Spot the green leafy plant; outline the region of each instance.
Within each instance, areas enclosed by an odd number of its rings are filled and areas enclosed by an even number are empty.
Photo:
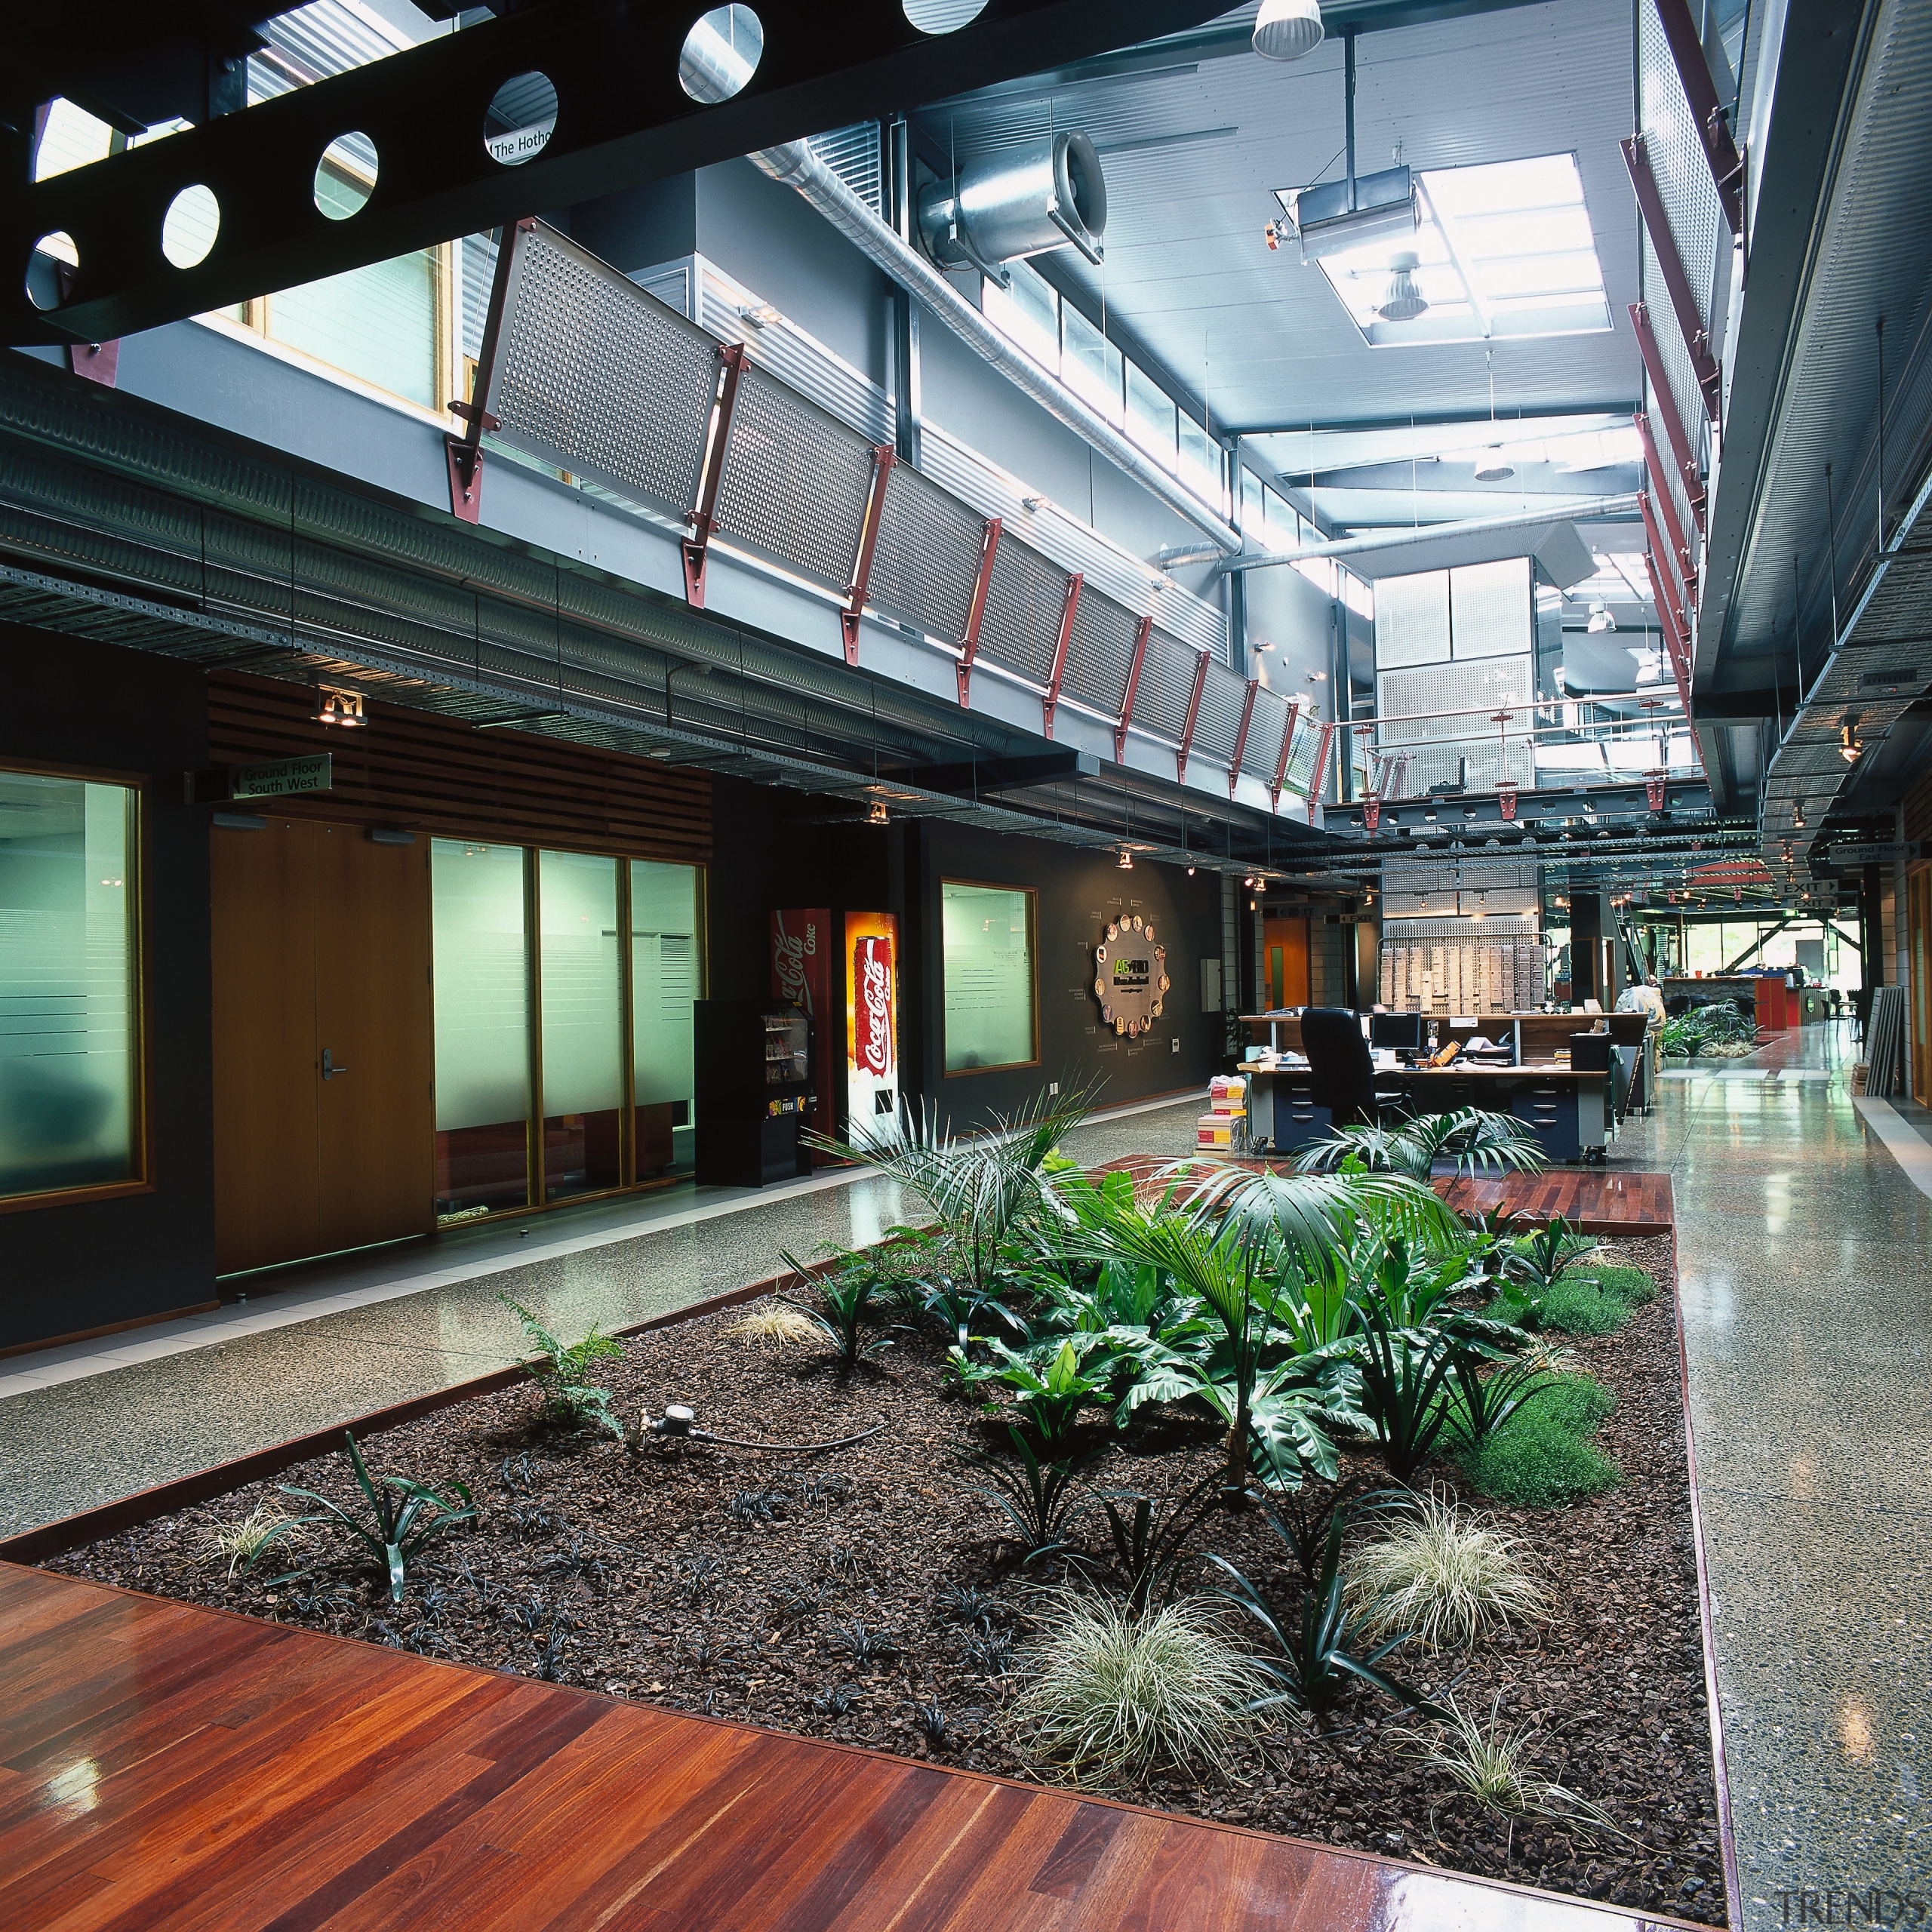
[[[1213,1472],[1162,1507],[1153,1498],[1137,1492],[1102,1491],[1100,1497],[1109,1521],[1118,1572],[1128,1607],[1140,1614],[1172,1601],[1178,1592],[1180,1566],[1186,1553],[1188,1541],[1217,1503],[1220,1484],[1219,1472]]]
[[[863,1324],[884,1284],[876,1266],[864,1255],[852,1251],[833,1248],[826,1251],[839,1257],[839,1265],[817,1276],[815,1285],[823,1306],[818,1309],[780,1297],[814,1326],[815,1332],[829,1345],[841,1374],[850,1375],[861,1364],[893,1345],[893,1337],[882,1334],[866,1335]],[[787,1250],[780,1249],[780,1256],[802,1282],[814,1281],[813,1272]]]
[[[216,1524],[206,1533],[206,1548],[211,1561],[226,1561],[228,1577],[232,1581],[238,1571],[251,1571],[267,1549],[278,1543],[300,1543],[306,1536],[300,1521],[266,1503],[257,1506],[248,1516],[232,1523]]]
[[[1245,1574],[1219,1555],[1209,1558],[1230,1578],[1233,1588],[1217,1591],[1259,1626],[1270,1645],[1270,1654],[1259,1660],[1271,1687],[1255,1701],[1253,1709],[1284,1705],[1321,1721],[1353,1681],[1364,1681],[1405,1706],[1435,1714],[1439,1707],[1380,1668],[1380,1661],[1406,1639],[1407,1632],[1387,1637],[1372,1647],[1366,1647],[1367,1626],[1350,1608],[1340,1558],[1348,1512],[1338,1507],[1331,1516],[1320,1569],[1304,1594],[1298,1623],[1283,1620]],[[1271,1511],[1264,1512],[1284,1542],[1291,1541]]]
[[[1426,1183],[1438,1160],[1449,1160],[1455,1176],[1541,1172],[1548,1163],[1542,1145],[1526,1124],[1509,1115],[1467,1107],[1438,1115],[1423,1115],[1392,1129],[1371,1126],[1346,1127],[1334,1130],[1327,1139],[1302,1149],[1294,1157],[1294,1166],[1303,1172],[1334,1171],[1350,1161],[1358,1161],[1365,1171],[1395,1173]]]
[[[600,1333],[595,1325],[577,1343],[565,1346],[532,1312],[505,1294],[497,1297],[518,1317],[527,1346],[536,1352],[524,1364],[541,1391],[540,1414],[544,1421],[578,1429],[594,1423],[622,1434],[612,1410],[610,1392],[590,1380],[587,1371],[594,1361],[621,1355],[621,1343]]]
[[[976,1383],[995,1383],[1011,1389],[1020,1420],[1048,1452],[1064,1447],[1084,1407],[1109,1401],[1109,1386],[1106,1377],[1086,1374],[1072,1340],[1062,1341],[1058,1348],[1018,1352],[997,1340],[990,1344],[1000,1359],[989,1368],[971,1364],[961,1355],[958,1366],[961,1374]]]
[[[1518,1411],[1477,1447],[1458,1456],[1462,1467],[1478,1491],[1499,1501],[1530,1506],[1550,1506],[1598,1494],[1616,1486],[1621,1478],[1617,1464],[1587,1438],[1613,1404],[1607,1392],[1588,1376],[1557,1377],[1546,1395]]]
[[[1454,1446],[1464,1451],[1476,1450],[1528,1404],[1548,1398],[1558,1385],[1549,1370],[1537,1360],[1518,1360],[1488,1367],[1479,1349],[1466,1346],[1453,1351],[1451,1382],[1444,1395],[1446,1433]]]
[[[1037,1758],[1060,1767],[1077,1783],[1091,1785],[1132,1779],[1163,1763],[1226,1769],[1235,1747],[1253,1729],[1252,1709],[1266,1695],[1269,1683],[1259,1664],[1232,1641],[1211,1608],[1196,1599],[1181,1599],[1143,1616],[1118,1598],[1063,1592],[1044,1605],[1045,1632],[1022,1660],[1029,1679],[1011,1708],[1012,1717]]]
[[[429,1487],[405,1477],[387,1475],[372,1479],[352,1432],[345,1432],[345,1451],[355,1481],[369,1509],[368,1520],[361,1521],[333,1500],[304,1487],[278,1484],[282,1493],[320,1505],[324,1513],[302,1518],[303,1524],[331,1525],[345,1531],[383,1568],[389,1579],[392,1601],[401,1602],[408,1564],[426,1547],[477,1518],[470,1492],[460,1481],[452,1484],[461,1504],[452,1503]]]
[[[1391,1518],[1380,1534],[1358,1549],[1352,1560],[1350,1593],[1367,1631],[1377,1634],[1398,1629],[1407,1629],[1429,1647],[1460,1647],[1509,1627],[1513,1620],[1537,1620],[1549,1614],[1549,1593],[1522,1565],[1520,1540],[1494,1528],[1487,1518],[1459,1507],[1449,1498],[1434,1492],[1414,1498],[1412,1513]]]
[[[1008,1432],[1019,1458],[1019,1466],[992,1455],[977,1452],[967,1458],[971,1465],[992,1478],[993,1487],[973,1485],[974,1492],[989,1500],[1012,1525],[1023,1564],[1030,1564],[1070,1547],[1067,1530],[1087,1506],[1076,1499],[1075,1484],[1081,1473],[1097,1458],[1097,1451],[1073,1460],[1043,1462],[1019,1430],[1009,1426]]]
[[[1660,1035],[1660,1051],[1665,1057],[1682,1058],[1700,1057],[1735,1057],[1752,1049],[1756,1041],[1755,1023],[1746,1017],[1734,1003],[1727,1001],[1715,1001],[1697,1005],[1666,1020]]]
[[[1358,1343],[1356,1360],[1361,1381],[1360,1407],[1381,1448],[1384,1465],[1398,1481],[1406,1482],[1432,1453],[1451,1417],[1446,1397],[1459,1359],[1457,1344],[1449,1335],[1419,1332],[1392,1324],[1380,1306],[1371,1303],[1364,1307],[1364,1327]]]

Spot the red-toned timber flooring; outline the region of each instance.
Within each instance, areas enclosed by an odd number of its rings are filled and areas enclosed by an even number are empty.
[[[1477,1180],[1438,1178],[1432,1183],[1449,1204],[1465,1214],[1488,1214],[1500,1207],[1543,1223],[1560,1214],[1586,1233],[1634,1238],[1669,1232],[1674,1224],[1674,1199],[1670,1176],[1661,1172],[1553,1169],[1541,1174]],[[1168,1159],[1138,1154],[1116,1159],[1097,1171],[1126,1171],[1143,1180],[1174,1163]],[[1288,1161],[1258,1158],[1241,1160],[1243,1165],[1282,1173],[1291,1171]]]
[[[1478,1932],[1628,1932],[1666,1922],[1326,1849],[552,1687],[0,1564],[0,1926],[41,1932],[496,1932],[610,1927],[645,1932],[1385,1932],[1448,1926]]]

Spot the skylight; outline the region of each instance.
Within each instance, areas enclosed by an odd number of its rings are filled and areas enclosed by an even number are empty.
[[[1612,321],[1574,154],[1567,152],[1524,160],[1417,172],[1418,230],[1413,238],[1383,238],[1321,257],[1318,264],[1367,342],[1378,346],[1555,336],[1608,331]],[[1389,321],[1377,311],[1387,298],[1393,257],[1414,256],[1413,281],[1428,306],[1411,320]]]

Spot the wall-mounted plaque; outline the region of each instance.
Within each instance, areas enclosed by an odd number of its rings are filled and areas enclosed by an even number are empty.
[[[1131,1038],[1145,1033],[1162,1011],[1164,998],[1171,983],[1165,969],[1165,948],[1156,943],[1153,925],[1137,914],[1109,924],[1102,941],[1095,948],[1094,993],[1100,1004],[1103,1020],[1118,1036]]]

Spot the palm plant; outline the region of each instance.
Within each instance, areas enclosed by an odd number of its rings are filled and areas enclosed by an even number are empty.
[[[1352,1159],[1371,1172],[1394,1172],[1426,1183],[1438,1158],[1451,1160],[1456,1177],[1515,1172],[1538,1173],[1548,1164],[1540,1143],[1525,1124],[1509,1115],[1469,1108],[1413,1118],[1391,1130],[1370,1125],[1334,1129],[1328,1139],[1303,1149],[1294,1158],[1294,1167],[1303,1172],[1334,1171]]]
[[[831,1346],[842,1375],[849,1375],[863,1362],[893,1345],[890,1336],[866,1337],[861,1327],[873,1301],[884,1286],[879,1272],[866,1256],[855,1251],[835,1248],[827,1251],[839,1257],[839,1265],[818,1276],[816,1284],[823,1303],[823,1309],[801,1303],[792,1303]],[[780,1256],[802,1281],[813,1279],[811,1271],[789,1251],[780,1248]]]

